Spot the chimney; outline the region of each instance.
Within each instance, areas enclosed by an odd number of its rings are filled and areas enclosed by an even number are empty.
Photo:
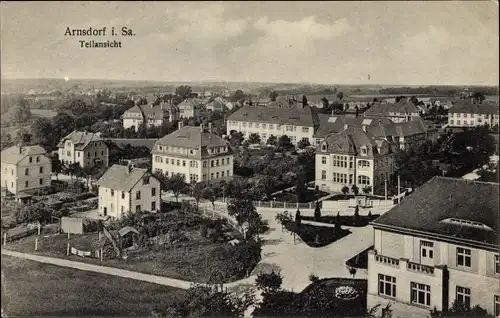
[[[178,129],[181,129],[183,127],[183,123],[181,119],[178,123]]]
[[[19,144],[17,144],[18,152],[20,155],[22,152],[22,146],[19,142]]]
[[[349,125],[348,127],[348,124],[344,124],[344,130],[348,129]]]
[[[152,104],[151,103],[150,108],[153,108],[155,106]]]
[[[203,132],[204,132],[204,126],[201,122],[200,127],[200,131]]]
[[[208,132],[210,133],[214,132],[212,130],[212,124],[211,121],[208,125]]]

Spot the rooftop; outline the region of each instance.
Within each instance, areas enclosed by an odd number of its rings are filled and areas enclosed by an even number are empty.
[[[499,108],[497,103],[485,102],[481,104],[474,104],[467,100],[459,100],[449,109],[449,113],[461,113],[484,114],[499,114]]]
[[[499,213],[499,185],[495,183],[490,183],[443,177],[434,177],[411,195],[406,198],[399,204],[373,222],[374,228],[378,225],[393,227],[441,235],[454,239],[463,239],[487,244],[498,247]],[[483,227],[467,225],[467,221],[483,225]],[[460,222],[453,222],[448,219],[462,220]]]
[[[389,115],[389,113],[395,113],[406,114],[419,113],[418,109],[413,103],[409,102],[399,102],[397,103],[377,103],[364,112],[364,116],[379,116],[383,115],[384,116]]]
[[[95,133],[84,131],[74,131],[67,135],[66,137],[62,138],[58,145],[59,148],[64,147],[64,143],[69,140],[75,145],[75,150],[81,150],[85,149],[87,145],[91,142],[96,141],[102,141],[104,140],[100,137],[100,133]]]
[[[36,146],[21,146],[17,145],[3,150],[0,155],[2,163],[12,164],[16,164],[20,161],[26,156],[43,155],[47,154],[45,149],[40,146],[34,145]]]
[[[371,127],[376,127],[392,123],[389,119],[383,118],[368,118],[361,116],[355,117],[347,115],[338,115],[318,114],[319,118],[319,126],[315,133],[315,138],[323,138],[332,133],[337,133],[345,129],[345,125],[348,125],[350,127],[361,127],[364,125]]]
[[[267,123],[285,125],[290,125],[312,127],[319,125],[319,119],[317,113],[309,106],[302,107],[281,108],[244,106],[228,117],[228,121],[237,121],[252,122]]]
[[[145,175],[149,175],[147,169],[135,168],[125,166],[116,164],[111,166],[99,180],[97,184],[101,187],[107,188],[115,190],[129,192]]]
[[[205,131],[201,132],[201,127],[197,126],[185,126],[168,135],[165,136],[157,141],[154,145],[170,146],[174,147],[194,149],[198,149],[206,147],[218,147],[227,146],[228,142],[220,137],[212,133]]]
[[[165,118],[168,114],[168,112],[174,108],[174,106],[166,105],[163,107],[160,105],[152,106],[154,105],[135,105],[123,113],[122,118],[126,118],[135,119],[138,117],[128,116],[132,113],[137,114],[144,114],[148,118],[156,119],[159,120]]]

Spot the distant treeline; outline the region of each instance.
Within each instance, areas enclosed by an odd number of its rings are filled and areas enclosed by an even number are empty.
[[[381,94],[394,95],[419,95],[450,96],[454,96],[458,95],[462,92],[467,88],[469,91],[481,93],[485,95],[498,95],[498,87],[480,87],[440,86],[427,86],[425,87],[397,87],[380,89],[379,92]]]

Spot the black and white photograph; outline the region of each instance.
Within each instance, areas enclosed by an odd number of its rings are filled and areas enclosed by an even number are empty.
[[[0,1],[1,144],[1,317],[326,317],[399,318],[500,317],[499,94],[499,1]]]

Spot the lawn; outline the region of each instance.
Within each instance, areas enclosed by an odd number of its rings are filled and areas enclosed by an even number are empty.
[[[366,302],[367,286],[367,281],[358,279],[331,278],[314,281],[300,293],[295,293],[287,291],[281,291],[271,294],[264,294],[263,303],[254,312],[254,317],[362,317],[366,316],[367,310]],[[341,299],[336,296],[336,288],[346,286],[353,288],[356,292],[357,297],[349,300]]]
[[[330,194],[322,191],[311,190],[307,189],[303,194],[299,201],[299,203],[303,203],[314,202],[318,199],[327,195]],[[276,199],[276,201],[282,202],[293,203],[297,203],[297,195],[295,191],[294,190],[286,191],[286,190],[278,194],[271,196]]]
[[[360,215],[357,219],[352,215],[332,216],[330,215],[326,216],[322,216],[318,222],[330,224],[335,224],[335,222],[339,222],[342,226],[360,227],[367,226],[370,222],[374,220],[380,216],[379,214],[375,214],[371,215]],[[317,221],[311,216],[302,216],[302,220]]]
[[[326,246],[346,236],[351,233],[349,230],[343,229],[337,230],[333,227],[319,226],[308,224],[300,223],[302,224],[298,225],[294,222],[285,223],[285,228],[292,232],[297,234],[308,246],[316,248]]]
[[[207,282],[215,270],[219,272],[223,281],[228,282],[244,278],[247,268],[250,272],[254,266],[253,262],[243,264],[234,258],[241,245],[233,246],[226,242],[220,241],[215,242],[201,235],[198,229],[183,230],[187,239],[173,244],[168,243],[161,245],[156,244],[142,245],[137,249],[127,252],[127,259],[110,258],[115,256],[112,249],[105,250],[105,258],[103,262],[95,258],[82,257],[74,255],[66,256],[67,246],[67,233],[48,237],[41,236],[38,242],[38,251],[34,253],[35,235],[30,236],[8,244],[5,248],[26,252],[108,266],[179,279],[196,282]],[[98,233],[80,234],[70,234],[70,246],[83,251],[91,251],[93,256],[99,245],[98,240]]]
[[[2,293],[1,298],[3,311],[10,317],[49,316],[118,316],[122,317],[131,316],[150,316],[153,309],[158,308],[166,309],[173,301],[182,299],[185,292],[175,288],[97,273],[83,271],[4,256],[2,256]]]

